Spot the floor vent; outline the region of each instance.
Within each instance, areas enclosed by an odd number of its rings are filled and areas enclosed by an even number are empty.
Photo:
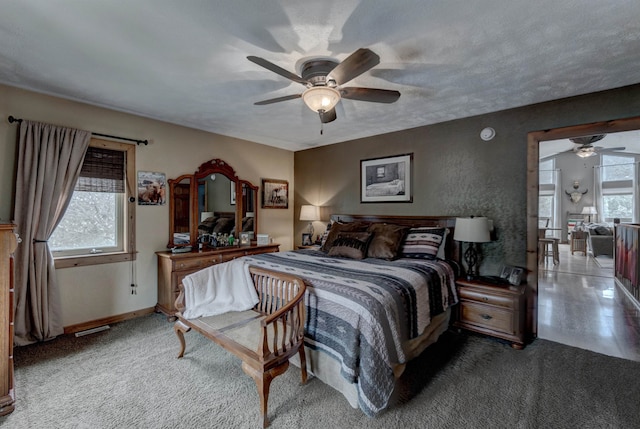
[[[75,337],[79,337],[99,332],[110,329],[110,325],[104,325],[99,327],[98,327],[78,332],[75,333]]]

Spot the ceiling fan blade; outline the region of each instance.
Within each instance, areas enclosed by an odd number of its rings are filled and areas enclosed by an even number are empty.
[[[626,147],[620,147],[606,148],[596,147],[597,151],[599,152],[618,151],[626,150]]]
[[[332,109],[326,112],[321,112],[319,113],[321,122],[324,123],[328,123],[334,121],[337,117],[335,108]]]
[[[379,64],[380,60],[379,56],[370,50],[365,48],[360,48],[335,67],[327,76],[327,80],[334,80],[337,85],[341,85],[351,80]]]
[[[274,98],[260,101],[259,102],[255,102],[254,105],[264,105],[271,104],[283,101],[291,100],[299,98],[301,98],[301,94],[293,94],[295,95],[291,95]]]
[[[343,98],[363,101],[385,103],[392,103],[398,100],[401,94],[397,91],[393,90],[376,89],[372,88],[348,87],[339,89],[342,97]]]
[[[247,56],[247,59],[277,74],[293,81],[297,82],[306,86],[308,83],[307,81],[297,75],[282,68],[262,58],[254,56]]]

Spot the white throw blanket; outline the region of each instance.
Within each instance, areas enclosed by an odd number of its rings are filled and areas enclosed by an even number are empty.
[[[259,301],[249,270],[249,264],[241,259],[237,259],[224,263],[214,265],[187,276],[183,280],[185,300],[185,309],[182,315],[187,319],[217,315],[232,311],[243,311],[251,309]]]

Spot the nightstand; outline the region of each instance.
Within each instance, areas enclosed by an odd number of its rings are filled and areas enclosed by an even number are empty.
[[[524,338],[525,318],[525,286],[496,285],[484,282],[480,279],[474,280],[458,279],[456,283],[460,303],[456,308],[454,326],[476,332],[511,341],[511,346],[516,349],[524,349],[525,342]]]

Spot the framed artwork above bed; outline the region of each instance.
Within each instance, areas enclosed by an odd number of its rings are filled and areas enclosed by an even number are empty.
[[[389,157],[361,160],[361,202],[412,202],[411,173],[413,153]]]

